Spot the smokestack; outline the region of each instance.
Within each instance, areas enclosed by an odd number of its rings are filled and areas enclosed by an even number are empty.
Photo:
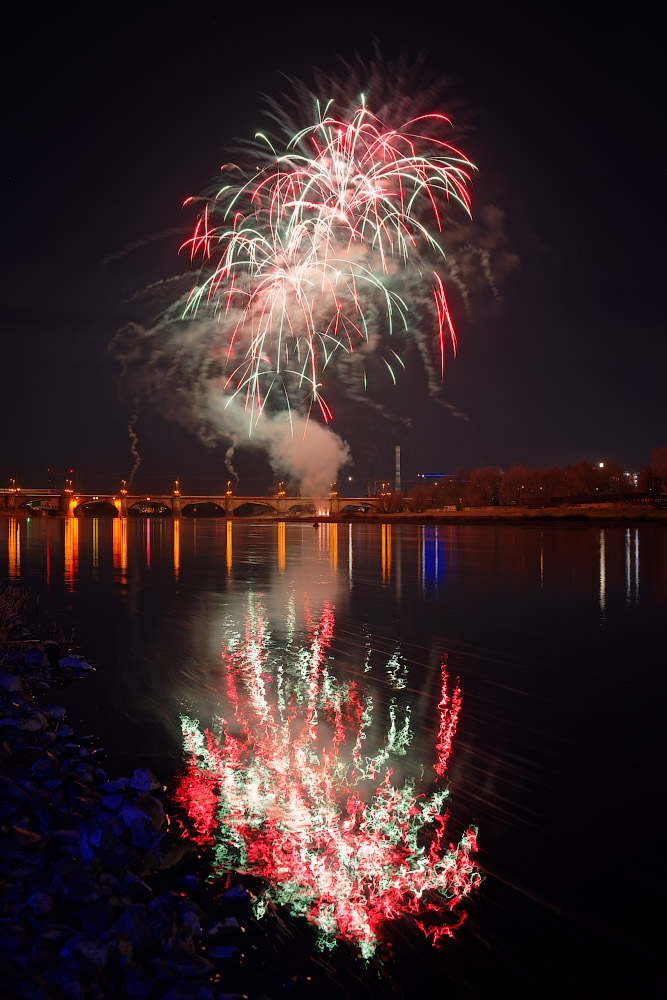
[[[401,492],[401,483],[400,460],[400,446],[396,445],[395,448],[395,492]]]

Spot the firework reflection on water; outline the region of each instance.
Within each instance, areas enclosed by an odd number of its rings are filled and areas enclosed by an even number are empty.
[[[320,946],[332,948],[338,938],[356,947],[365,959],[376,953],[386,922],[409,915],[433,942],[448,934],[466,918],[461,902],[482,880],[475,859],[477,829],[468,827],[454,844],[446,832],[448,788],[445,779],[461,701],[459,686],[450,679],[443,661],[436,737],[431,760],[417,761],[408,754],[414,733],[408,686],[408,667],[398,651],[377,668],[369,645],[363,670],[354,679],[340,678],[332,652],[336,621],[334,605],[325,600],[316,612],[305,604],[297,616],[295,592],[287,599],[284,641],[276,644],[260,595],[249,595],[240,632],[223,639],[219,680],[220,707],[210,726],[203,726],[186,707],[181,715],[185,768],[176,785],[173,796],[189,815],[194,838],[212,848],[213,875],[237,871],[262,878],[265,889],[254,904],[259,917],[272,905],[286,906],[293,915],[305,916],[316,929]]]

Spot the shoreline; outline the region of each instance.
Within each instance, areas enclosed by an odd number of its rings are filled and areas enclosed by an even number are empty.
[[[314,518],[314,520],[358,523],[363,521],[394,523],[456,524],[461,525],[484,524],[488,525],[505,524],[519,525],[528,524],[602,524],[655,523],[667,524],[667,509],[643,508],[631,505],[621,507],[616,505],[612,508],[582,508],[573,506],[544,508],[474,508],[452,511],[439,510],[416,512],[338,515],[330,518]]]
[[[94,670],[82,657],[70,654],[66,645],[25,636],[0,642],[0,955],[4,964],[0,998],[24,997],[28,1000],[80,1000],[123,997],[163,1000],[212,1000],[216,997],[274,998],[313,980],[321,997],[333,996],[333,970],[303,934],[288,926],[285,915],[267,914],[261,927],[252,910],[254,879],[235,872],[212,871],[210,853],[192,839],[165,785],[145,766],[130,767],[130,776],[116,777],[107,773],[106,754],[95,735],[77,735],[67,723],[65,709],[50,702],[58,687],[85,681],[85,674]]]
[[[531,508],[518,507],[466,508],[459,510],[433,510],[414,512],[337,513],[320,515],[287,515],[270,513],[245,517],[180,517],[182,521],[213,520],[241,524],[246,523],[333,524],[429,524],[466,526],[479,525],[569,525],[582,524],[594,526],[628,526],[634,524],[667,524],[667,507],[628,504],[590,507],[570,506]],[[0,509],[0,517],[22,519],[47,517],[53,520],[67,520],[64,514],[37,515],[17,510]],[[167,521],[179,520],[169,515],[155,515],[147,517],[134,516],[126,520],[138,521],[145,520]],[[76,517],[80,521],[96,520],[90,517]],[[104,517],[99,520],[118,520]]]

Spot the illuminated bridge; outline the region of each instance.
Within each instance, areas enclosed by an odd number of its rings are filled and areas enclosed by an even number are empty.
[[[379,510],[378,498],[339,497],[335,492],[326,498],[305,496],[291,496],[283,491],[272,496],[260,495],[239,496],[229,492],[219,495],[181,495],[178,491],[167,494],[131,494],[122,492],[112,495],[43,490],[15,489],[0,491],[0,508],[17,511],[70,516],[82,516],[97,513],[109,516],[234,516],[329,516],[348,511],[375,512]],[[118,512],[113,514],[112,507]]]

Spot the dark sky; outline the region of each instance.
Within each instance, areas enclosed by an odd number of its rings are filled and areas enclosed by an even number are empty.
[[[338,57],[370,59],[374,36],[385,60],[425,50],[428,70],[451,81],[443,92],[470,126],[460,143],[480,170],[473,189],[473,214],[492,204],[504,212],[506,247],[520,263],[508,274],[498,273],[499,302],[483,292],[468,313],[452,299],[459,341],[459,357],[447,367],[442,397],[468,417],[464,421],[428,399],[419,366],[410,367],[395,395],[385,392],[381,401],[404,418],[398,423],[358,404],[339,407],[334,426],[351,444],[357,479],[392,477],[395,443],[402,446],[403,476],[490,464],[506,468],[514,461],[538,467],[586,460],[617,459],[628,469],[639,469],[666,439],[664,315],[665,147],[659,25],[638,6],[596,18],[560,5],[537,5],[523,18],[508,5],[272,5],[273,14],[257,4],[138,4],[133,12],[116,5],[41,9],[19,4],[5,29],[4,279],[2,296],[3,420],[0,479],[19,475],[24,486],[45,485],[45,470],[74,467],[84,487],[113,490],[134,465],[127,428],[135,404],[119,395],[119,366],[108,347],[118,325],[142,311],[141,289],[184,269],[177,248],[193,222],[180,208],[185,197],[206,188],[238,137],[251,137],[263,124],[261,94],[283,88],[281,73],[311,81],[312,68],[337,72]],[[144,403],[136,425],[142,462],[136,483],[155,490],[179,473],[186,492],[226,479],[224,448],[209,449]],[[258,489],[269,468],[255,452],[238,458],[243,487]]]

